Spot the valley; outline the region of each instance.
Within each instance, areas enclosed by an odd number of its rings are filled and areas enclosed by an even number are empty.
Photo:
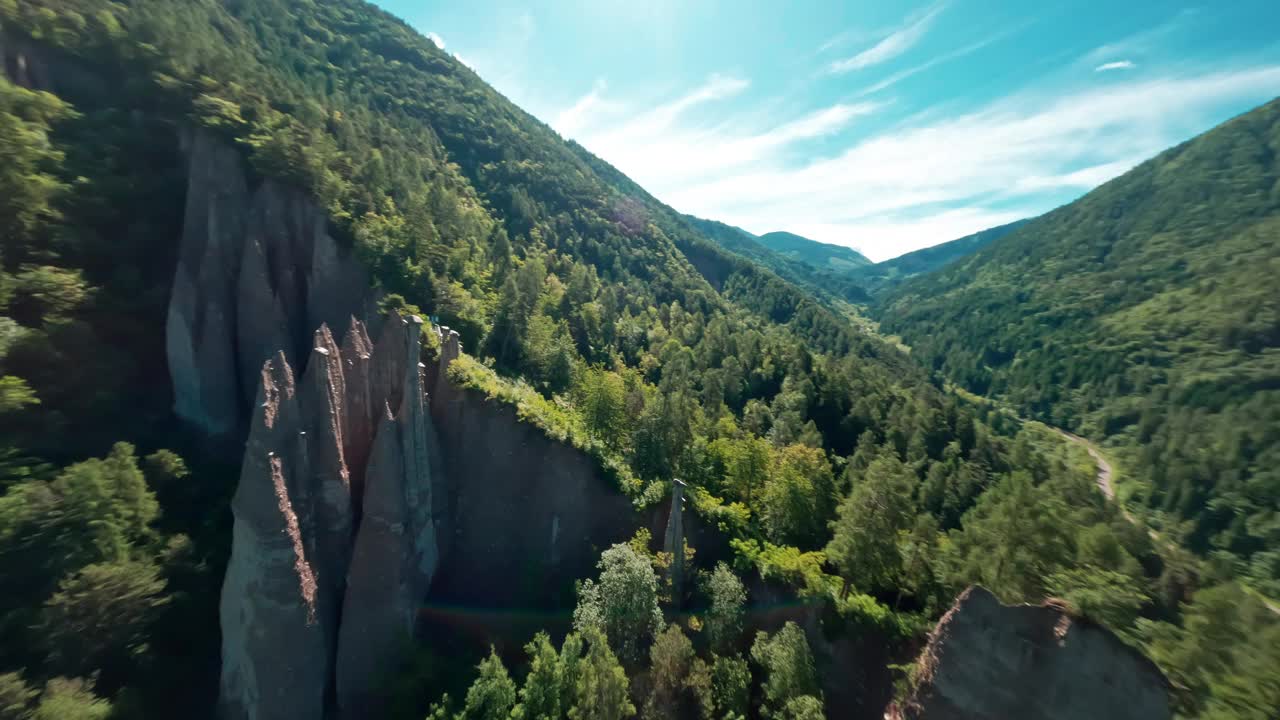
[[[858,251],[781,230],[760,234],[674,210],[602,158],[512,102],[436,39],[364,1],[0,0],[0,580],[0,720],[210,719],[818,718],[1267,718],[1279,710],[1280,608],[1258,596],[1280,596],[1279,292],[1280,100],[1274,100],[1167,151],[1053,211],[874,264]]]

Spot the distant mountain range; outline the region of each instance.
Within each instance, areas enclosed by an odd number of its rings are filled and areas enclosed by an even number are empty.
[[[1022,225],[1025,220],[989,229],[875,264],[852,248],[815,241],[793,233],[777,231],[757,236],[743,229],[717,221],[684,216],[694,227],[726,249],[740,256],[764,265],[780,276],[820,296],[831,296],[856,303],[867,303],[913,277],[935,271],[958,259],[974,252]]]
[[[870,260],[851,248],[812,240],[789,232],[776,231],[761,235],[756,239],[764,246],[789,258],[800,261],[815,267],[839,270],[851,270],[873,264]]]
[[[853,276],[861,287],[872,296],[879,296],[910,278],[935,271],[962,257],[972,254],[988,244],[1011,232],[1026,223],[1026,219],[981,231],[961,238],[912,252],[878,263],[861,267],[852,271]]]

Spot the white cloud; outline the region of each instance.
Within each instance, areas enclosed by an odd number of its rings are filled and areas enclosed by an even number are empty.
[[[602,96],[607,86],[605,80],[599,79],[595,84],[590,92],[582,97],[571,106],[560,112],[550,124],[564,137],[576,137],[581,129],[593,119],[591,115],[607,105]]]
[[[880,103],[839,103],[763,127],[747,127],[720,119],[733,116],[716,104],[745,90],[747,81],[719,76],[627,121],[609,123],[606,115],[625,115],[620,103],[608,114],[589,102],[580,116],[581,142],[676,209],[762,232],[785,229],[824,241],[858,246],[869,258],[879,260],[1043,211],[1126,171],[1145,158],[1208,127],[1220,117],[1222,105],[1264,101],[1280,92],[1280,64],[1192,72],[1139,81],[1134,76],[1106,86],[1054,87],[1037,86],[958,115],[919,114],[874,135],[857,136],[855,119],[886,107]]]
[[[528,9],[518,13],[497,13],[485,35],[485,41],[480,44],[467,44],[465,58],[455,52],[454,57],[480,76],[493,87],[519,105],[526,108],[537,106],[538,97],[533,94],[534,84],[530,82],[528,57],[531,52],[537,33],[537,23],[533,14]]]
[[[1037,191],[1066,189],[1089,190],[1131,169],[1148,157],[1144,155],[1094,165],[1076,170],[1050,175],[1031,175],[1018,179],[1014,186],[1015,192],[1026,193]]]
[[[426,36],[431,42],[435,44],[437,48],[442,50],[445,49],[445,41],[441,37],[441,36],[434,32],[427,32]]]
[[[961,207],[921,216],[903,215],[891,215],[850,223],[799,222],[788,226],[788,230],[807,237],[852,247],[876,262],[909,252],[1035,215],[1037,211],[1030,207],[1008,210],[989,210],[978,207]],[[765,221],[764,227],[776,227]]]
[[[726,116],[730,113],[715,113],[717,103],[742,93],[750,84],[745,80],[715,75],[700,86],[613,126],[603,122],[606,116],[622,115],[625,108],[619,103],[607,101],[595,89],[559,115],[553,125],[564,134],[566,126],[575,129],[575,137],[588,149],[614,164],[646,188],[687,189],[772,160],[796,144],[830,136],[846,129],[855,119],[883,107],[880,103],[838,103],[764,127],[745,127],[717,121],[705,122],[705,115]]]
[[[1137,66],[1134,62],[1127,60],[1108,62],[1094,68],[1095,72],[1102,72],[1133,69]]]
[[[864,50],[851,57],[831,63],[828,68],[829,72],[838,74],[873,66],[898,57],[913,47],[925,34],[942,7],[935,6],[914,19],[909,20],[905,26],[893,32],[871,47]]]

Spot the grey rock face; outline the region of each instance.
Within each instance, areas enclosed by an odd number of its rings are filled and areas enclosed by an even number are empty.
[[[965,591],[938,624],[918,662],[918,685],[895,717],[910,720],[986,720],[996,718],[1017,718],[1021,720],[1163,720],[1171,717],[1167,681],[1153,663],[1104,628],[1051,606],[1004,606],[987,590],[974,586]]]
[[[248,191],[240,155],[203,133],[196,133],[188,143],[188,186],[183,235],[166,324],[166,346],[174,392],[176,413],[212,435],[229,432],[236,427],[241,390],[235,355],[236,306],[234,292],[239,274],[248,205]],[[255,370],[273,351],[269,350],[254,363]]]
[[[201,130],[183,136],[188,159],[188,189],[183,232],[166,325],[166,344],[177,414],[211,436],[233,433],[252,398],[261,362],[281,350],[292,367],[301,368],[310,353],[310,333],[322,324],[343,328],[349,316],[372,319],[374,303],[367,275],[352,253],[340,247],[328,232],[325,212],[303,193],[271,180],[251,188],[244,163],[236,150]]]
[[[420,363],[422,320],[416,316],[406,320],[389,318],[374,358],[375,368],[380,368],[389,383],[391,369],[400,366],[398,410],[394,415],[387,398],[380,397],[381,384],[375,394],[383,409],[365,474],[362,519],[348,578],[337,658],[337,701],[342,718],[378,717],[380,708],[373,692],[378,681],[386,676],[386,666],[412,628],[415,609],[426,594],[439,561],[433,513],[433,464],[431,455],[435,440],[424,387],[423,369]],[[380,365],[377,353],[385,347],[389,353],[398,333],[402,350]]]
[[[352,320],[342,349],[324,324],[314,333],[308,366],[296,383],[286,354],[281,350],[263,366],[240,481],[233,505],[235,524],[232,554],[222,592],[223,662],[220,703],[226,718],[320,718],[335,689],[344,717],[376,717],[374,690],[402,640],[412,630],[413,610],[425,595],[437,565],[436,532],[432,522],[433,483],[431,454],[435,441],[419,362],[421,319],[388,318],[383,338],[391,358],[382,364],[400,372],[375,394],[370,388],[370,365],[378,360],[367,352],[367,334],[359,320]],[[348,457],[361,458],[361,485],[354,489]],[[375,431],[368,408],[381,407]],[[394,416],[387,405],[391,399],[400,410]]]
[[[664,540],[664,551],[672,555],[672,562],[667,574],[671,582],[673,598],[678,605],[681,595],[684,565],[685,533],[683,519],[683,494],[686,483],[676,478],[672,484],[672,498]]]
[[[518,418],[515,407],[485,397],[485,393],[461,387],[448,380],[448,368],[461,352],[458,333],[441,327],[439,364],[429,374],[434,377],[429,410],[443,449],[445,483],[437,483],[437,538],[441,541],[440,565],[430,592],[437,602],[479,607],[506,607],[517,598],[521,608],[562,608],[575,580],[593,575],[601,550],[631,537],[640,520],[630,500],[604,477],[593,459],[573,447],[550,438],[539,428]]]
[[[231,505],[235,516],[232,552],[222,590],[220,612],[223,638],[220,704],[224,718],[286,719],[322,716],[324,683],[328,672],[325,634],[312,552],[302,529],[307,520],[306,507],[296,504],[288,472],[296,461],[293,442],[297,434],[298,412],[293,376],[281,355],[263,366],[257,405],[243,463],[241,481]]]

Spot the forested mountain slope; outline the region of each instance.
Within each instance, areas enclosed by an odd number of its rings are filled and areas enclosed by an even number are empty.
[[[1280,594],[1280,298],[1280,101],[1273,101],[1162,154],[1074,202],[1030,222],[967,259],[903,285],[886,303],[881,320],[886,331],[900,333],[918,358],[973,391],[1005,398],[1022,412],[1131,449],[1125,466],[1140,484],[1136,501],[1163,516],[1163,527],[1201,552],[1221,551],[1258,585]]]
[[[846,271],[871,264],[870,260],[851,248],[844,246],[818,242],[786,231],[775,231],[759,236],[758,240],[762,245],[783,255],[803,262],[816,268]]]
[[[852,273],[853,278],[869,295],[876,296],[888,294],[892,289],[914,277],[941,269],[948,264],[973,253],[1018,228],[1028,221],[1022,220],[974,233],[964,237],[912,252],[881,262],[855,269]]]
[[[411,617],[435,622],[397,657],[375,656],[391,717],[460,716],[691,717],[882,716],[896,662],[963,587],[979,581],[1009,603],[1055,596],[1165,657],[1165,670],[1190,679],[1185,706],[1197,712],[1224,698],[1262,705],[1266,677],[1228,683],[1256,652],[1238,617],[1214,611],[1236,586],[1198,592],[1196,565],[1169,556],[1093,491],[1090,462],[1043,430],[944,393],[905,352],[857,329],[774,271],[727,252],[612,167],[502,98],[470,70],[394,17],[358,0],[0,0],[0,148],[9,162],[0,163],[0,422],[5,430],[0,502],[0,575],[13,590],[0,599],[0,692],[19,717],[198,717],[211,715],[219,684],[218,590],[276,605],[281,622],[313,618],[316,578],[302,571],[317,522],[292,508],[282,465],[330,448],[306,475],[342,487],[335,414],[313,411],[337,400],[338,377],[295,354],[303,399],[291,403],[292,373],[283,361],[249,384],[256,357],[219,398],[270,440],[240,464],[243,433],[215,446],[174,401],[164,377],[176,372],[165,329],[191,260],[213,237],[252,251],[200,269],[202,286],[261,300],[236,307],[241,329],[267,314],[294,315],[324,287],[307,286],[331,245],[289,245],[301,235],[326,238],[357,257],[404,342],[402,388],[422,385],[435,336],[400,316],[421,310],[455,329],[444,385],[517,430],[505,433],[513,446],[537,431],[550,447],[513,472],[520,455],[494,453],[504,471],[456,481],[503,492],[472,501],[517,552],[573,539],[577,556],[602,551],[598,576],[567,603],[529,613],[528,597],[541,580],[495,570],[526,563],[480,559],[452,576],[491,591],[482,609],[411,597]],[[706,543],[663,550],[640,520],[632,542],[599,549],[554,516],[537,546],[503,525],[525,520],[527,477],[564,480],[548,463],[571,455],[593,493],[628,509],[663,508],[678,477]],[[271,517],[255,539],[236,525],[237,543],[275,550],[270,596],[221,585],[232,534],[228,505],[239,466],[236,518]],[[370,450],[405,467],[430,466],[422,408],[399,418],[413,456]],[[288,343],[337,363],[329,329],[291,328]],[[247,195],[273,198],[240,230],[210,220]],[[425,472],[394,472],[381,465],[367,475],[406,481],[383,496],[428,495]],[[344,575],[320,575],[320,610],[330,628]],[[442,427],[440,435],[485,457],[484,428]],[[531,616],[557,635],[517,636],[494,626]],[[1206,665],[1194,650],[1204,636],[1239,638]],[[334,641],[306,622],[314,666]],[[210,344],[211,355],[231,357],[253,332]],[[313,667],[325,710],[333,711],[329,669]],[[355,331],[342,362],[369,360]],[[235,616],[244,637],[262,639],[249,612]],[[406,509],[391,500],[364,510],[381,519]],[[251,702],[264,696],[223,664],[233,682]],[[227,576],[254,588],[261,563]],[[195,162],[204,156],[226,159],[227,174]],[[454,519],[448,506],[429,511],[446,528]],[[289,670],[291,657],[267,657],[273,670]],[[689,583],[669,580],[686,563]]]
[[[761,243],[759,238],[740,228],[712,220],[708,220],[686,215],[685,219],[704,235],[732,253],[756,262],[771,270],[779,276],[819,297],[831,296],[854,303],[866,302],[869,298],[861,283],[852,281],[846,270],[815,266],[772,249]]]

